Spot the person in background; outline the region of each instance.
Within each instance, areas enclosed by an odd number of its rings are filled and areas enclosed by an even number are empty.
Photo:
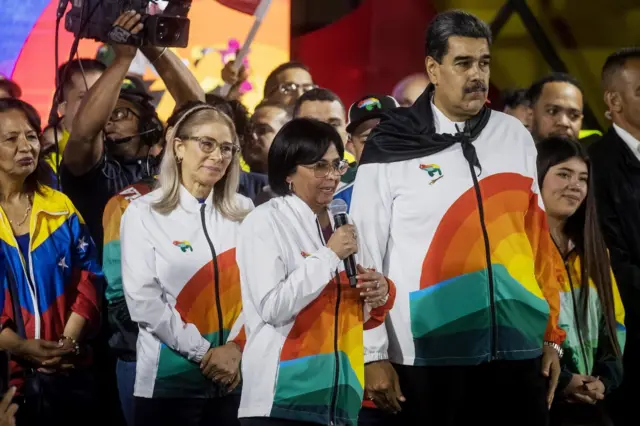
[[[503,113],[513,116],[522,122],[525,127],[529,130],[531,130],[532,115],[532,111],[529,100],[527,97],[527,89],[516,89],[505,91],[503,100],[504,102],[504,106]]]
[[[0,402],[0,426],[16,426],[16,421],[15,416],[19,407],[18,405],[12,402],[16,392],[16,387],[11,387],[5,394]]]
[[[17,387],[22,410],[18,413],[18,425],[83,425],[95,415],[95,397],[92,376],[87,372],[92,360],[84,344],[100,327],[100,299],[103,289],[103,276],[97,261],[97,251],[81,216],[67,197],[46,185],[46,173],[40,157],[40,118],[32,106],[16,98],[0,99],[0,273],[2,288],[0,295],[0,349],[11,354],[11,385]]]
[[[357,165],[360,160],[368,136],[379,122],[384,113],[398,107],[398,103],[393,97],[386,95],[378,95],[374,94],[364,96],[350,106],[348,114],[349,122],[346,128],[348,135],[348,140],[347,145],[355,155],[355,162],[351,164],[349,169],[342,178],[339,186],[334,197],[342,199],[350,206],[354,181],[356,177]]]
[[[247,217],[241,226],[237,257],[241,275],[242,294],[247,334],[247,345],[243,354],[242,369],[244,381],[239,415],[242,426],[334,424],[355,424],[363,396],[362,370],[364,361],[362,330],[381,323],[394,301],[394,289],[380,273],[359,267],[359,285],[352,289],[344,272],[342,260],[358,251],[356,229],[350,224],[335,229],[328,207],[341,176],[348,167],[343,158],[342,139],[333,127],[319,121],[307,119],[294,119],[280,130],[269,151],[269,181],[277,197],[259,207]]]
[[[612,412],[616,425],[635,425],[637,421],[637,385],[640,380],[640,278],[640,207],[638,200],[640,196],[640,92],[640,47],[617,50],[607,58],[602,70],[602,83],[605,101],[611,116],[612,126],[602,138],[590,147],[589,152],[592,161],[595,190],[599,216],[606,243],[610,251],[611,263],[626,311],[627,338],[624,359],[624,380]]]
[[[601,401],[620,385],[622,378],[622,352],[625,341],[624,310],[610,264],[606,245],[600,230],[596,209],[595,190],[592,184],[591,161],[588,157],[584,146],[579,142],[563,138],[553,137],[538,143],[538,173],[551,236],[557,249],[553,254],[556,273],[561,289],[561,304],[559,324],[568,335],[563,344],[564,355],[561,361],[562,368],[557,391],[558,397],[551,409],[551,426],[573,425],[603,425],[611,423]]]
[[[317,87],[313,81],[312,77],[308,68],[302,63],[291,61],[280,65],[273,70],[268,76],[265,82],[263,99],[271,101],[282,105],[286,107],[293,107],[298,99],[306,92]]]
[[[123,287],[131,320],[138,324],[134,425],[237,425],[238,395],[231,393],[240,382],[240,361],[244,340],[239,274],[235,250],[240,222],[252,207],[250,200],[236,193],[240,172],[238,158],[239,146],[233,123],[227,115],[207,104],[202,103],[181,111],[166,136],[166,151],[161,164],[158,189],[131,202],[122,216],[121,231],[121,258]]]
[[[289,109],[276,102],[265,100],[256,106],[253,114],[250,119],[248,129],[248,133],[245,137],[245,143],[242,150],[243,157],[250,166],[252,171],[266,175],[268,167],[268,155],[269,149],[278,131],[292,118]]]
[[[425,43],[426,68],[431,84],[412,106],[389,111],[369,136],[359,165],[351,206],[352,219],[357,229],[365,267],[374,268],[395,282],[399,297],[385,324],[365,332],[365,383],[367,393],[377,407],[399,414],[394,424],[452,426],[478,424],[545,426],[558,379],[564,332],[558,327],[559,288],[549,260],[553,247],[536,181],[535,146],[530,133],[514,118],[486,107],[489,84],[492,35],[488,25],[469,13],[455,10],[438,14],[430,24]]]
[[[4,77],[0,75],[0,99],[9,98],[20,98],[22,94],[22,91],[19,85],[13,81]]]
[[[398,102],[401,107],[410,107],[424,91],[429,83],[429,77],[423,72],[410,75],[398,82],[392,91],[392,95]]]
[[[577,140],[582,126],[584,102],[583,90],[576,79],[566,73],[552,73],[533,83],[527,91],[527,96],[532,109],[532,122],[531,131],[535,141],[539,141],[554,136],[564,137]]]
[[[63,64],[58,68],[56,75],[60,82],[58,109],[54,115],[54,120],[58,122],[62,131],[62,137],[57,140],[58,145],[48,152],[45,159],[53,171],[57,173],[75,117],[81,102],[85,95],[106,69],[105,64],[93,59],[82,58],[72,60]]]

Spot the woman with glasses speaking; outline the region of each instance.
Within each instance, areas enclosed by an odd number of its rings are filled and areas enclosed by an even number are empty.
[[[239,178],[238,139],[231,119],[214,107],[196,102],[192,107],[179,110],[168,122],[176,122],[167,132],[165,153],[160,168],[158,189],[133,201],[123,214],[121,226],[121,254],[123,287],[131,319],[139,325],[134,408],[136,425],[200,425],[204,424],[237,425],[238,395],[231,393],[240,382],[239,366],[243,341],[241,314],[240,280],[235,250],[239,224],[252,207],[251,200],[236,194]]]
[[[342,261],[358,251],[356,229],[350,224],[335,228],[328,208],[341,177],[349,167],[343,159],[344,149],[341,137],[331,125],[309,119],[296,119],[282,127],[269,150],[268,169],[270,187],[278,196],[255,209],[241,225],[238,252],[247,342],[242,361],[243,387],[239,415],[242,426],[325,424],[356,424],[363,396],[364,380],[364,359],[363,330],[381,324],[394,301],[395,289],[380,273],[358,267],[358,286],[350,287]]]

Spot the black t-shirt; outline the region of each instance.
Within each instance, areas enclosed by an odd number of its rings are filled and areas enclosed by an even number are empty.
[[[159,167],[160,159],[150,156],[124,160],[119,160],[103,155],[102,159],[88,172],[80,176],[73,175],[65,166],[63,161],[60,171],[60,176],[63,192],[69,197],[84,219],[98,250],[99,262],[102,263],[103,233],[102,219],[105,207],[109,199],[126,187],[144,178],[157,175]]]

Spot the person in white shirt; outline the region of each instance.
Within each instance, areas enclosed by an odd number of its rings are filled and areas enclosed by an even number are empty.
[[[278,196],[257,207],[241,225],[238,252],[247,342],[242,359],[243,387],[239,415],[242,426],[285,425],[355,425],[363,398],[364,364],[363,329],[379,325],[394,302],[395,288],[378,272],[358,267],[358,285],[351,287],[344,271],[342,260],[358,251],[356,231],[350,223],[334,229],[333,219],[327,210],[342,175],[347,169],[341,137],[331,125],[310,119],[294,119],[281,129],[270,148],[268,162],[270,186]]]
[[[135,390],[135,425],[237,425],[238,395],[232,393],[240,381],[239,366],[244,339],[240,290],[240,279],[235,250],[240,222],[252,207],[251,201],[236,193],[239,177],[238,140],[232,120],[216,108],[196,101],[189,107],[179,110],[170,121],[175,123],[166,134],[166,149],[159,173],[159,188],[131,203],[123,215],[121,225],[121,254],[123,287],[131,319],[139,325]]]
[[[351,210],[360,238],[363,266],[379,270],[397,285],[398,298],[384,325],[365,331],[365,389],[377,407],[400,414],[395,424],[452,426],[477,424],[545,426],[560,371],[561,344],[566,333],[558,327],[559,289],[549,258],[553,245],[550,237],[536,178],[536,149],[530,133],[517,119],[485,107],[489,85],[491,29],[475,16],[458,10],[438,14],[428,28],[426,44],[426,68],[431,84],[411,107],[389,111],[369,136],[361,160],[353,192]]]
[[[640,379],[640,286],[640,173],[640,47],[621,49],[610,55],[603,66],[602,77],[604,96],[613,124],[606,134],[588,149],[592,163],[598,213],[606,242],[610,252],[611,265],[619,287],[626,314],[627,337],[624,358],[624,379],[618,394],[610,395],[614,406],[611,411],[616,425],[635,425],[637,421],[637,384]]]

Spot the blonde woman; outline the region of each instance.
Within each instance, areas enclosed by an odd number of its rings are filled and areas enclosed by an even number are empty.
[[[122,271],[124,291],[131,317],[139,326],[135,391],[135,425],[237,425],[238,396],[232,392],[240,381],[239,365],[243,343],[239,273],[235,258],[236,239],[240,222],[252,207],[251,201],[236,194],[240,175],[237,136],[231,119],[214,107],[196,102],[170,119],[175,125],[168,130],[166,150],[161,164],[158,189],[132,202],[123,215],[121,229]]]

